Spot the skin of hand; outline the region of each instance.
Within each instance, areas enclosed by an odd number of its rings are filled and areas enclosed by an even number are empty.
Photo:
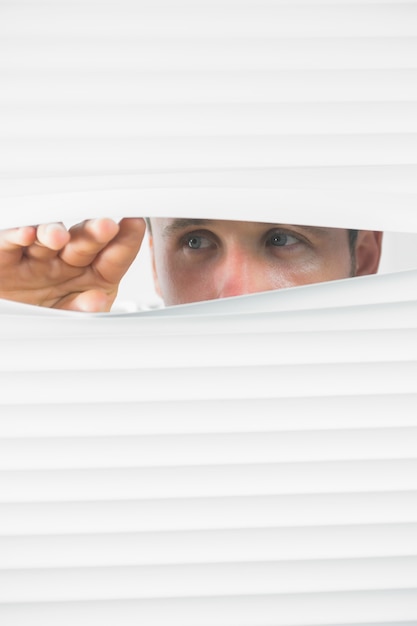
[[[85,221],[72,227],[68,230],[60,223],[23,227],[0,231],[0,298],[53,308],[91,312],[109,311],[116,296],[119,283],[139,251],[146,229],[144,220],[140,218],[125,218],[118,223],[106,218]]]

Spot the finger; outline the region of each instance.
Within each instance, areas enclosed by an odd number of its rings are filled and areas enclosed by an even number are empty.
[[[62,223],[50,223],[37,226],[36,239],[31,246],[28,247],[26,251],[26,256],[40,260],[45,260],[56,257],[58,253],[70,240],[70,235],[65,227]]]
[[[35,241],[36,237],[36,227],[30,226],[4,230],[0,230],[0,251],[13,251],[29,245]]]
[[[144,236],[146,229],[145,221],[141,218],[124,218],[119,224],[119,232],[100,254],[97,257],[93,264],[95,270],[101,275],[103,279],[111,284],[119,283],[119,282],[130,266],[139,252]]]
[[[61,259],[66,263],[75,267],[86,267],[91,264],[98,254],[118,233],[119,227],[113,220],[105,218],[88,220],[75,226],[70,229],[70,240],[60,253]]]
[[[63,248],[70,240],[70,235],[65,227],[62,223],[51,223],[47,224],[38,225],[37,232],[37,242],[43,246],[57,251]]]
[[[31,245],[36,238],[36,228],[32,226],[26,226],[21,228],[13,228],[0,231],[0,272],[2,276],[10,277],[11,270],[15,270],[22,260],[26,250],[26,246]]]

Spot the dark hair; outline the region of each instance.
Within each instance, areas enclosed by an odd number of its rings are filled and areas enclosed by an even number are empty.
[[[359,230],[354,230],[350,229],[348,230],[349,244],[350,252],[353,258],[354,254],[355,256],[355,251],[358,234]]]
[[[359,230],[348,229],[349,247],[350,254],[351,260],[351,275],[352,277],[356,275],[356,246],[358,234]]]

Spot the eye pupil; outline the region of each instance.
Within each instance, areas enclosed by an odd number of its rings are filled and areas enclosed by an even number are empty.
[[[278,246],[282,246],[286,245],[288,237],[285,233],[276,233],[271,237],[271,241],[272,245]]]

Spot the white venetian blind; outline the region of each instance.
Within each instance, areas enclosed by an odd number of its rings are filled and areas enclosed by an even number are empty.
[[[151,626],[408,625],[417,624],[417,272],[409,271],[129,315],[87,316],[0,302],[0,624],[11,625]],[[215,1],[3,0],[0,4],[0,227],[60,219],[71,222],[96,215],[192,215],[417,232],[417,2]]]
[[[38,219],[52,219],[69,206],[75,219],[102,212],[185,214],[209,211],[219,217],[249,215],[270,219],[279,210],[282,221],[353,223],[355,228],[373,226],[396,230],[398,219],[405,230],[415,229],[417,153],[417,2],[356,1],[204,0],[2,0],[0,7],[0,165],[5,223],[16,221],[23,206],[37,212]]]

